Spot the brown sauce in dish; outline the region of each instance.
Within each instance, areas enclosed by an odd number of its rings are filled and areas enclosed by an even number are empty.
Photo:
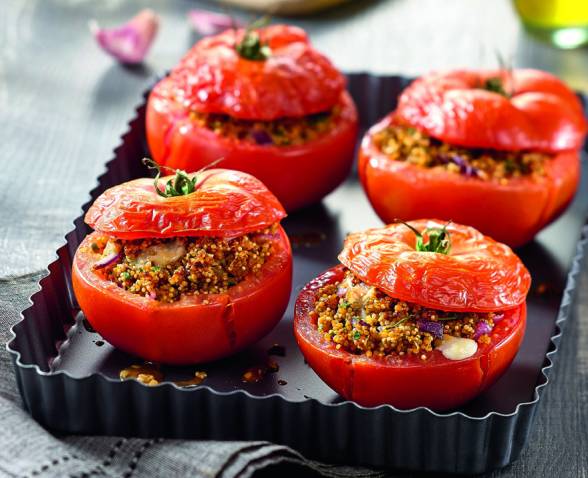
[[[267,372],[270,373],[275,373],[279,371],[279,365],[277,362],[270,360],[267,365]]]
[[[193,387],[201,384],[207,377],[207,373],[203,371],[196,371],[193,378],[186,380],[177,381],[173,382],[175,384],[180,387],[188,388],[189,387]]]
[[[257,366],[255,367],[251,367],[245,371],[242,377],[242,381],[246,383],[257,383],[261,381],[265,376],[267,372],[267,367],[262,367]]]
[[[120,371],[119,376],[121,380],[135,379],[144,384],[151,386],[158,385],[163,380],[164,376],[157,365],[148,362],[144,364],[134,364]]]
[[[135,379],[146,385],[152,386],[160,384],[164,379],[164,375],[158,365],[148,362],[141,364],[134,364],[120,371],[119,376],[121,380]],[[173,381],[173,383],[180,387],[193,387],[201,384],[207,377],[207,373],[203,371],[195,371],[194,376],[186,380]]]
[[[257,383],[261,381],[268,373],[274,373],[278,372],[280,367],[278,363],[272,360],[268,360],[268,362],[264,365],[258,366],[254,366],[247,369],[242,376],[242,381],[245,383]]]

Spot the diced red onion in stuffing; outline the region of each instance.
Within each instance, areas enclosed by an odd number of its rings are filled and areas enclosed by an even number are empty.
[[[440,161],[445,164],[452,163],[457,165],[460,170],[460,174],[470,177],[478,177],[478,169],[469,164],[465,159],[458,155],[443,155],[439,157]]]
[[[472,166],[460,156],[456,155],[451,158],[455,164],[459,166],[460,170],[460,173],[466,176],[471,177],[478,177],[478,170]]]
[[[157,299],[157,296],[155,291],[152,291],[148,293],[149,298],[150,298],[154,300]]]
[[[101,48],[119,61],[126,64],[137,64],[142,62],[146,55],[157,33],[159,24],[159,18],[151,9],[144,9],[126,23],[118,27],[110,28],[101,28],[95,20],[92,20],[89,25],[91,31]]]
[[[338,297],[343,297],[346,295],[347,291],[347,289],[343,287],[339,286],[337,289],[337,293],[336,293]]]
[[[502,312],[496,312],[498,313],[494,313],[493,318],[494,323],[497,323],[503,319],[505,314]]]
[[[479,321],[476,326],[475,330],[474,339],[477,339],[483,335],[485,335],[489,334],[492,330],[492,326],[490,326],[487,322],[483,321]]]
[[[114,252],[102,258],[93,265],[94,270],[95,269],[101,269],[109,266],[115,263],[121,258],[122,254],[121,252]]]
[[[418,329],[422,332],[428,332],[436,338],[441,339],[443,336],[443,324],[439,322],[432,321],[421,319],[417,320],[417,325]]]
[[[277,233],[263,233],[255,235],[255,237],[264,240],[276,240],[278,239],[280,235],[276,232]]]
[[[252,135],[257,144],[262,145],[273,144],[273,141],[270,135],[264,130],[253,130]]]
[[[188,19],[193,29],[199,34],[205,36],[220,33],[230,28],[242,27],[243,23],[233,19],[228,15],[223,14],[200,9],[193,9],[188,12]]]

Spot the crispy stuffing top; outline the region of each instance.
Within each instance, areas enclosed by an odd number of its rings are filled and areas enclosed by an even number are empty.
[[[495,180],[505,183],[510,179],[524,176],[533,175],[544,176],[544,163],[549,160],[551,156],[545,154],[529,152],[509,152],[492,150],[474,149],[467,149],[441,142],[413,128],[404,126],[390,126],[376,133],[373,138],[376,145],[381,151],[392,159],[407,162],[425,168],[441,168],[448,171],[483,180]]]
[[[277,232],[277,224],[265,230],[230,239],[209,237],[180,237],[169,239],[145,239],[122,241],[104,237],[92,244],[92,249],[106,256],[118,252],[119,256],[116,261],[96,271],[127,291],[164,302],[173,302],[179,300],[183,294],[216,294],[225,292],[231,287],[243,281],[249,274],[258,274],[272,252],[272,238]]]
[[[324,286],[319,291],[319,296],[312,314],[324,339],[335,344],[337,349],[343,349],[355,354],[364,354],[369,357],[392,355],[402,356],[406,354],[420,355],[423,360],[427,360],[427,354],[440,345],[444,335],[473,339],[480,343],[490,343],[489,334],[496,323],[504,316],[500,313],[460,313],[439,311],[391,298],[379,290],[360,281],[348,270],[343,281]]]

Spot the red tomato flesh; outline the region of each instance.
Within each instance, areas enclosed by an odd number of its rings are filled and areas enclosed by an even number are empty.
[[[73,261],[72,278],[75,295],[80,306],[93,328],[115,347],[149,361],[171,364],[189,364],[211,361],[235,353],[266,335],[280,320],[287,306],[291,289],[292,263],[290,244],[284,230],[280,227],[278,236],[274,241],[272,254],[263,266],[259,275],[251,276],[222,294],[186,294],[178,302],[164,303],[126,291],[93,270],[93,265],[101,256],[91,250],[93,239],[103,234],[95,232],[86,237],[78,249]]]
[[[433,350],[426,361],[412,356],[379,358],[369,358],[363,355],[355,355],[341,349],[337,350],[333,343],[325,341],[317,328],[316,319],[312,319],[310,312],[314,310],[318,292],[325,285],[343,280],[345,267],[341,265],[329,270],[309,283],[302,291],[297,300],[295,309],[294,330],[297,342],[305,358],[313,369],[328,385],[345,398],[367,407],[389,404],[402,409],[409,409],[422,406],[438,410],[447,410],[465,403],[493,384],[512,362],[522,342],[526,321],[526,302],[506,312],[502,320],[496,324],[490,335],[491,343],[478,345],[478,351],[470,358],[454,361],[445,358],[439,350]]]
[[[580,154],[574,150],[560,152],[545,163],[545,175],[541,177],[521,177],[509,179],[507,184],[468,177],[447,171],[426,169],[403,161],[392,160],[379,150],[374,143],[372,135],[391,124],[393,119],[389,116],[373,127],[363,139],[359,154],[359,171],[361,182],[375,211],[386,224],[399,220],[409,221],[423,217],[431,217],[471,225],[485,234],[512,247],[517,247],[530,241],[537,233],[561,214],[574,197],[580,178]]]
[[[229,137],[224,137],[190,119],[185,110],[161,94],[167,79],[163,79],[157,92],[152,93],[147,108],[146,118],[148,143],[153,159],[164,166],[191,171],[196,171],[222,157],[222,167],[247,172],[260,180],[276,195],[288,212],[311,204],[321,199],[339,185],[348,176],[353,160],[358,128],[357,112],[354,103],[347,92],[341,93],[339,100],[341,111],[328,131],[316,139],[303,144],[290,146],[259,145]]]

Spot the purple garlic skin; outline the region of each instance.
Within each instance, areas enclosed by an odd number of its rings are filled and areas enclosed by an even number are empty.
[[[231,28],[239,28],[244,26],[242,22],[235,20],[231,16],[201,9],[193,9],[188,12],[188,20],[194,31],[203,36],[215,35]]]
[[[122,26],[110,28],[101,28],[95,20],[90,22],[90,29],[100,47],[107,53],[123,64],[137,64],[142,63],[150,48],[157,34],[159,26],[159,18],[156,13],[149,9],[144,9]]]

